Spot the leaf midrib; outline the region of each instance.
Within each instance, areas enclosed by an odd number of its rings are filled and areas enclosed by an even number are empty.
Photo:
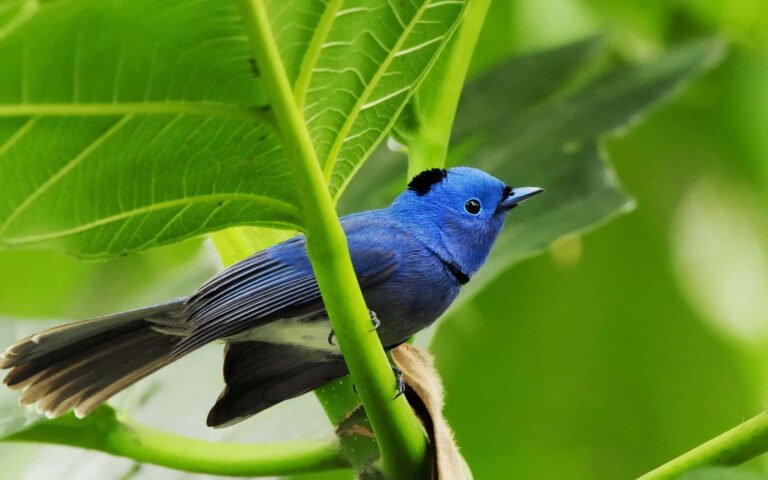
[[[162,102],[133,102],[111,103],[34,103],[0,104],[0,117],[38,116],[102,116],[135,115],[186,115],[209,116],[255,121],[272,126],[273,122],[269,110],[265,108],[239,106],[221,103],[206,102],[164,101]]]
[[[215,194],[201,195],[160,202],[129,210],[117,214],[104,217],[97,220],[66,229],[43,234],[12,238],[0,239],[0,244],[7,246],[15,246],[60,238],[76,234],[111,223],[154,211],[197,203],[245,200],[278,210],[288,217],[293,218],[298,218],[298,211],[296,207],[287,203],[270,197],[253,194],[241,194],[231,193],[229,194]],[[297,228],[298,223],[284,222],[292,228]],[[267,222],[271,224],[276,224],[281,222]]]

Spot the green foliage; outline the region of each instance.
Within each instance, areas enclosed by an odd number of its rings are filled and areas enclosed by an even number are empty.
[[[275,73],[249,47],[249,31],[235,2],[209,0],[172,2],[79,0],[15,1],[0,4],[0,211],[1,313],[17,316],[82,317],[182,294],[210,273],[214,261],[200,259],[196,240],[95,264],[47,251],[19,252],[16,247],[44,248],[98,258],[136,252],[210,232],[226,264],[286,236],[270,228],[328,233],[334,220],[329,204],[342,196],[343,211],[380,207],[402,189],[407,168],[394,153],[381,149],[363,164],[397,120],[397,137],[411,148],[410,169],[442,164],[455,106],[477,32],[481,38],[470,71],[477,72],[464,90],[451,137],[449,163],[477,165],[512,183],[545,186],[548,194],[515,212],[488,263],[431,343],[448,391],[447,412],[463,451],[477,478],[497,478],[514,470],[522,477],[549,478],[614,478],[640,474],[736,422],[736,412],[747,411],[747,382],[736,358],[699,324],[676,296],[666,268],[647,261],[667,255],[650,232],[658,223],[612,225],[582,269],[569,275],[560,269],[580,260],[582,241],[576,236],[632,206],[602,148],[606,137],[623,132],[721,58],[719,41],[699,41],[667,50],[640,65],[620,65],[595,38],[509,60],[509,53],[536,43],[532,32],[570,24],[557,38],[574,37],[589,21],[545,17],[546,28],[530,22],[534,12],[554,8],[514,1],[493,3],[482,33],[465,26],[450,40],[462,14],[463,2],[428,0],[389,3],[373,0],[267,1],[268,20],[287,80],[290,120],[274,104]],[[13,393],[1,392],[0,435],[6,439],[74,445],[190,471],[233,474],[290,473],[344,466],[333,443],[290,444],[269,454],[245,444],[205,443],[137,426],[107,406],[83,422],[69,416],[52,422],[16,406]],[[656,1],[651,12],[623,13],[592,0],[606,17],[624,19],[659,40],[673,13]],[[258,430],[266,440],[284,439],[284,426],[298,415],[293,403],[234,429],[238,437]],[[676,167],[657,162],[652,174],[633,171],[621,176],[649,206],[671,190],[649,193],[637,179],[652,175],[655,187]],[[295,166],[297,136],[284,126],[288,120],[305,133],[320,176]],[[155,381],[161,392],[196,383],[196,397],[212,400],[212,384],[172,374]],[[6,319],[0,326],[2,344],[40,327]],[[509,272],[509,266],[563,238],[554,249],[559,267],[542,258]],[[621,154],[645,169],[655,134]],[[719,384],[723,408],[704,385],[677,364],[700,369]],[[164,429],[176,412],[187,424],[196,420],[171,402],[152,418]],[[330,302],[343,303],[345,277],[336,271],[320,280],[334,282]],[[210,357],[192,356],[184,366],[186,372],[210,372]],[[675,151],[674,124],[664,124],[658,149]],[[479,30],[488,3],[474,3],[478,17],[466,22]],[[318,255],[330,242],[312,253],[324,273],[335,260]],[[691,472],[691,478],[722,478],[732,471]],[[297,430],[301,437],[328,430],[327,421],[314,419],[324,428]],[[271,431],[257,426],[272,413],[276,419]],[[313,190],[300,187],[302,174],[315,181]],[[355,397],[347,388],[336,393],[343,402]],[[4,444],[3,461],[20,450]],[[682,9],[712,16],[712,7]],[[142,412],[160,408],[151,395]],[[624,266],[620,274],[606,274],[609,264]],[[259,228],[218,230],[232,225],[254,225]],[[171,264],[178,267],[176,275],[159,272]],[[662,289],[648,299],[648,284]],[[116,475],[107,462],[103,476]],[[665,337],[678,339],[670,351]],[[222,438],[201,430],[204,439]],[[349,471],[330,475],[348,479]],[[326,406],[331,394],[319,394]],[[755,171],[768,171],[755,160]]]
[[[9,14],[0,35],[0,184],[6,200],[0,208],[0,247],[30,246],[62,249],[81,256],[98,257],[137,251],[240,223],[300,229],[299,196],[268,112],[261,74],[255,68],[235,2],[211,1],[150,2],[144,1],[108,3],[97,0],[71,2],[25,3],[13,17]],[[276,40],[304,111],[307,124],[332,192],[338,196],[359,164],[383,136],[448,37],[462,9],[462,2],[366,3],[318,2],[273,2],[268,3]],[[369,13],[377,19],[362,33],[354,26]]]
[[[477,292],[512,264],[543,249],[565,234],[583,231],[633,206],[600,149],[600,140],[640,120],[645,113],[673,94],[694,76],[709,68],[721,58],[723,47],[719,41],[703,41],[685,46],[644,65],[620,67],[604,75],[585,79],[582,74],[591,70],[601,50],[599,40],[591,39],[547,52],[515,58],[470,81],[464,91],[454,126],[450,163],[475,165],[514,185],[528,184],[544,187],[547,194],[516,212],[502,233],[487,264],[466,288]],[[347,210],[380,207],[402,184],[402,169],[396,160],[397,153],[380,150],[368,167],[369,173],[352,185],[341,206]],[[381,189],[382,178],[396,178]]]

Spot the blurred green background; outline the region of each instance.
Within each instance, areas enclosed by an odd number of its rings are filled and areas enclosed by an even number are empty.
[[[562,238],[546,253],[513,267],[492,285],[441,322],[430,345],[447,388],[446,414],[476,479],[631,479],[765,409],[768,392],[768,220],[765,214],[768,191],[768,3],[762,0],[649,0],[641,3],[627,0],[495,0],[475,55],[473,71],[481,71],[512,55],[567,43],[591,34],[603,33],[618,57],[633,60],[650,58],[669,47],[702,35],[722,35],[732,43],[724,64],[695,82],[689,90],[625,135],[605,143],[622,182],[637,202],[637,208],[585,236]],[[29,318],[81,318],[183,294],[218,268],[209,245],[194,241],[104,263],[85,263],[51,252],[0,252],[0,316]],[[330,429],[312,396],[284,404],[238,429],[210,433],[198,422],[219,387],[219,351],[211,347],[118,399],[142,421],[185,434],[241,440],[269,440],[301,437]],[[2,444],[3,478],[204,478],[59,447]],[[181,389],[189,415],[169,419]],[[14,324],[2,340],[40,327]],[[768,473],[763,458],[742,468]],[[348,478],[345,473],[311,478]],[[51,293],[38,299],[41,289]]]
[[[500,472],[514,473],[515,478],[633,478],[765,409],[766,390],[766,335],[768,331],[768,242],[765,201],[768,182],[768,3],[760,1],[651,1],[645,2],[591,0],[539,2],[496,2],[488,19],[492,22],[509,22],[506,37],[513,50],[527,50],[602,30],[624,56],[642,58],[692,36],[719,34],[733,42],[726,62],[626,136],[606,143],[620,180],[637,201],[636,209],[582,238],[562,239],[546,254],[516,266],[439,328],[433,347],[447,390],[447,415],[476,478],[499,478]],[[476,64],[482,68],[503,54],[495,47],[505,41],[486,35],[476,52]],[[747,468],[764,469],[764,461],[758,460]]]

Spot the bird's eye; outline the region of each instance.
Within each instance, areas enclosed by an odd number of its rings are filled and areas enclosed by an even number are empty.
[[[480,213],[481,207],[479,200],[475,199],[470,199],[464,204],[465,211],[473,215],[476,215]]]

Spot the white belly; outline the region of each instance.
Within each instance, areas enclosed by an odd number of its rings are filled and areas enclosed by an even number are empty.
[[[340,353],[338,346],[330,344],[328,340],[331,329],[330,323],[327,319],[308,321],[302,318],[289,318],[275,321],[229,338],[226,340],[235,342],[250,341],[259,341],[277,344],[286,344],[329,353]]]

